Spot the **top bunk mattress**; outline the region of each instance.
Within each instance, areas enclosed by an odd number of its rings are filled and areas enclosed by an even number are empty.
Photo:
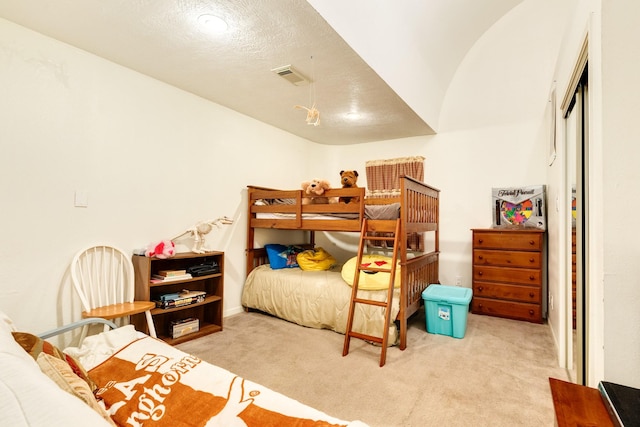
[[[400,203],[365,205],[364,210],[365,217],[369,219],[382,220],[394,220],[400,218]],[[326,212],[328,213],[303,213],[302,218],[306,219],[329,220],[352,219],[358,219],[360,214],[356,213]],[[297,217],[295,213],[275,212],[257,212],[255,218],[262,219],[293,219]],[[289,202],[288,199],[269,203],[262,200],[256,201],[256,205],[265,206],[290,205],[296,203],[293,201]]]

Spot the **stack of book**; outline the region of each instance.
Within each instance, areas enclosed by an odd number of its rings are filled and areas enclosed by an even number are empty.
[[[174,281],[191,279],[192,275],[185,270],[161,270],[151,276],[151,283],[158,283]]]
[[[207,293],[203,291],[194,291],[184,290],[181,292],[160,295],[158,299],[155,302],[157,307],[165,309],[184,306],[204,301]]]

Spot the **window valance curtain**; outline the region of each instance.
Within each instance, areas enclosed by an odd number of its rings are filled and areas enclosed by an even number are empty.
[[[424,181],[424,162],[425,158],[421,156],[415,156],[411,157],[404,157],[391,159],[366,161],[367,190],[371,191],[398,191],[400,186],[399,181],[399,177],[403,175],[409,176],[420,181]]]
[[[425,158],[421,156],[406,157],[380,160],[366,161],[367,196],[372,198],[379,197],[393,197],[400,195],[400,176],[409,176],[420,181],[424,181],[424,162]],[[424,251],[425,246],[424,237],[418,233],[411,233],[407,238],[407,242],[409,249],[417,251]],[[378,247],[386,245],[385,241],[370,241],[370,245]]]

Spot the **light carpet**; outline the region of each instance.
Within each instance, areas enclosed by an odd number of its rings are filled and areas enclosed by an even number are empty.
[[[344,335],[330,331],[307,328],[257,312],[243,313],[225,318],[223,331],[177,345],[180,349],[341,419],[362,421],[373,427],[416,426],[554,426],[554,413],[548,377],[569,380],[566,371],[558,367],[554,344],[549,326],[472,314],[468,316],[466,336],[461,339],[426,332],[424,311],[415,314],[409,321],[407,350],[402,351],[397,347],[389,347],[385,367],[379,367],[380,347],[352,338],[349,355],[342,357]]]

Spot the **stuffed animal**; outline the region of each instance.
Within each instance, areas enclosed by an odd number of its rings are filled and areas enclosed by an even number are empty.
[[[331,189],[330,183],[325,180],[321,180],[316,178],[311,181],[302,182],[301,187],[304,191],[304,196],[302,200],[302,205],[315,204],[325,204],[329,203],[329,198],[324,195],[326,190]]]
[[[150,244],[145,252],[145,256],[150,257],[155,257],[160,259],[164,259],[172,257],[175,255],[175,246],[172,240],[164,240],[157,243]]]
[[[344,170],[340,172],[341,182],[342,188],[357,188],[358,171],[354,170]],[[340,197],[339,201],[347,204],[352,201],[357,202],[357,198],[345,197]]]

